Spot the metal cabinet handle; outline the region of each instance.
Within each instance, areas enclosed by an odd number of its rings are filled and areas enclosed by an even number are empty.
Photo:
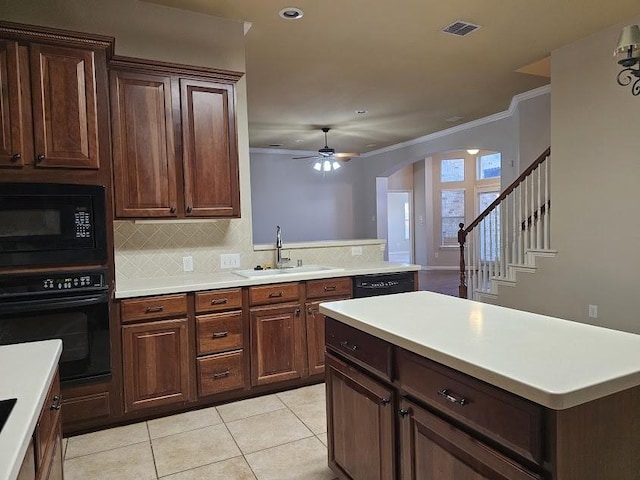
[[[382,398],[380,402],[382,406],[386,406],[390,404],[391,400],[390,398]]]
[[[314,314],[312,308],[308,308],[307,313],[308,315],[312,315]]]
[[[176,207],[172,207],[174,206],[170,207],[170,213],[174,214],[174,212],[175,214],[177,210]]]
[[[220,332],[215,332],[212,334],[212,338],[223,338],[228,336],[228,332],[227,331],[224,331]]]
[[[11,160],[11,162],[16,162],[20,160],[21,158],[21,154],[19,153],[15,153],[17,154],[12,155]]]
[[[211,301],[211,305],[216,305],[225,304],[229,301],[228,300],[227,298],[220,298],[218,299],[212,299]]]
[[[324,291],[328,292],[329,291],[334,291],[336,290],[336,286],[334,285],[330,286],[326,286],[324,287]]]
[[[230,370],[227,370],[222,372],[216,373],[215,373],[211,376],[215,379],[224,378],[229,376],[230,374]]]
[[[461,406],[468,404],[468,400],[462,397],[463,398],[458,398],[453,395],[446,389],[442,389],[437,392],[437,394],[445,399],[451,403],[457,404]]]
[[[300,308],[296,308],[294,312],[296,316],[299,316],[301,312],[301,309]]]
[[[406,416],[410,413],[408,409],[400,409],[398,412],[398,414],[399,416],[404,418]]]
[[[44,161],[46,157],[44,154],[38,154],[36,158],[36,163],[40,163]]]
[[[193,209],[193,207],[191,206],[187,206],[186,211],[186,213],[192,213]]]
[[[145,313],[155,313],[162,312],[164,308],[163,306],[153,306],[155,307],[148,306],[145,311],[147,312]]]
[[[276,298],[284,296],[282,291],[279,292],[270,292],[269,294],[269,298]]]
[[[356,351],[358,347],[354,344],[349,344],[349,342],[345,340],[340,343],[341,346],[352,351]]]
[[[53,402],[50,408],[50,410],[56,411],[61,409],[62,396],[61,395],[57,395],[53,397]]]

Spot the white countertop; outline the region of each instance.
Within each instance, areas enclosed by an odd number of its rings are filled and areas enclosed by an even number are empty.
[[[172,277],[124,279],[116,281],[115,298],[128,298],[155,295],[238,287],[318,279],[370,274],[416,271],[421,269],[420,265],[383,262],[377,262],[351,267],[345,267],[340,270],[331,270],[311,272],[305,272],[277,277],[248,279],[235,274],[231,271],[205,274],[194,274]]]
[[[0,434],[0,480],[15,480],[18,474],[48,391],[48,387],[53,379],[62,350],[62,342],[57,339],[44,341],[0,346],[0,399],[18,398]]]
[[[633,334],[462,299],[430,292],[413,292],[392,295],[324,303],[320,304],[320,312],[344,323],[383,339],[396,345],[552,409],[562,410],[640,385],[640,335]]]

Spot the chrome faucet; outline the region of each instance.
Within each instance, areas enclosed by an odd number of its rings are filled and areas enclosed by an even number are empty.
[[[278,224],[276,231],[276,268],[280,269],[281,268],[286,268],[286,264],[290,261],[290,258],[282,257],[282,237],[281,228]]]

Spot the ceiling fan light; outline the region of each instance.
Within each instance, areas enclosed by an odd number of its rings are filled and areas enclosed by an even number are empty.
[[[334,170],[336,170],[340,168],[341,166],[339,162],[334,160],[333,164],[332,165]]]
[[[322,169],[326,172],[331,171],[331,162],[328,160],[324,160]]]
[[[322,167],[322,165],[320,161],[316,161],[313,167],[315,171],[321,171]]]
[[[467,149],[467,153],[471,155],[475,155],[475,154],[479,153],[479,149],[475,148],[471,148],[473,149]]]

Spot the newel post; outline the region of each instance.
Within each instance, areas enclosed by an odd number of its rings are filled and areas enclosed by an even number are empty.
[[[460,273],[459,296],[461,298],[467,298],[466,270],[464,250],[466,239],[466,234],[464,230],[464,223],[460,223],[459,226],[460,228],[458,232],[458,241],[460,248]]]

